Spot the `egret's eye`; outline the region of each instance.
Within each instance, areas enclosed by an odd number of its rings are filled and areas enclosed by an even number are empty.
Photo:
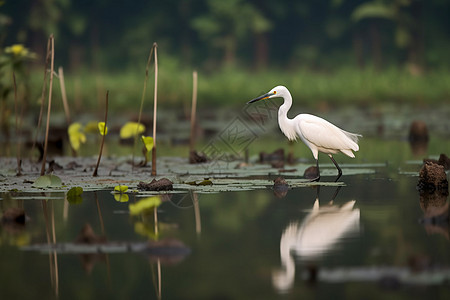
[[[276,94],[278,92],[274,91],[273,90],[273,94]]]

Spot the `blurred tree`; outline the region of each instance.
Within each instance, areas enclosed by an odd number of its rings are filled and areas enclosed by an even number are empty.
[[[270,21],[262,15],[260,11],[254,6],[241,0],[232,0],[228,1],[216,0],[206,0],[208,11],[192,20],[192,26],[200,35],[202,39],[212,46],[223,50],[223,59],[225,65],[234,65],[236,58],[236,53],[239,43],[248,39],[252,33],[257,35],[257,43],[261,52],[254,55],[260,60],[259,64],[264,64],[264,60],[267,55],[263,53],[267,47],[264,35],[271,27]]]
[[[386,19],[392,21],[396,25],[394,36],[395,46],[408,52],[407,59],[407,64],[411,72],[415,74],[420,73],[422,69],[423,45],[422,22],[422,0],[396,0],[392,1],[382,0],[373,0],[361,4],[355,8],[352,15],[352,19],[357,23],[365,19],[371,19],[370,30],[373,51],[374,64],[377,69],[381,68],[382,54],[381,39],[379,30],[380,20]]]
[[[43,58],[45,50],[45,42],[50,32],[54,33],[56,40],[56,62],[74,69],[84,66],[92,66],[96,69],[107,68],[111,70],[145,64],[145,59],[153,42],[157,41],[165,56],[175,64],[210,66],[237,64],[238,56],[240,66],[247,67],[252,66],[263,67],[268,64],[292,68],[331,69],[346,65],[356,57],[357,64],[363,67],[366,49],[369,45],[372,59],[377,67],[401,57],[413,72],[420,72],[425,63],[440,67],[443,61],[450,65],[448,56],[450,28],[447,14],[450,2],[442,0],[355,0],[300,1],[288,0],[271,1],[267,0],[196,0],[136,1],[118,0],[114,1],[102,0],[3,0],[0,15],[0,47],[18,43],[26,45]]]

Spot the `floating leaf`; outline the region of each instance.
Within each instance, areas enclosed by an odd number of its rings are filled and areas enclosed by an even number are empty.
[[[135,122],[128,122],[121,128],[120,133],[120,137],[121,139],[125,139],[133,137],[144,132],[145,131],[145,127],[143,124]]]
[[[161,204],[161,200],[159,196],[153,196],[151,197],[145,198],[133,204],[129,205],[130,214],[133,215],[137,215],[143,213],[145,213],[160,205]]]
[[[115,193],[114,196],[115,201],[120,202],[128,202],[129,200],[129,196],[127,194],[119,193]]]
[[[125,193],[128,189],[128,186],[124,185],[117,185],[119,186],[115,186],[114,191],[115,192],[121,193]]]
[[[58,176],[51,174],[47,175],[44,175],[37,178],[33,185],[35,187],[41,188],[52,187],[59,187],[62,185],[62,181],[61,180]]]
[[[85,143],[86,141],[86,137],[84,133],[82,131],[82,126],[79,122],[74,122],[68,127],[68,131],[69,139],[71,146],[75,151],[78,151],[80,147],[81,143]]]
[[[72,187],[67,193],[67,199],[70,204],[80,204],[82,203],[82,199],[81,195],[83,192],[83,191],[82,187]]]
[[[146,148],[147,152],[149,152],[153,149],[154,143],[153,137],[145,136],[141,136],[141,140]]]
[[[106,125],[105,126],[105,122],[98,122],[98,128],[100,135],[107,135],[108,129]]]

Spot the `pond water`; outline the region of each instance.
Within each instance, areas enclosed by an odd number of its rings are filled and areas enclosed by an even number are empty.
[[[241,162],[226,163],[227,171],[233,170],[234,177],[224,178],[220,171],[207,175],[212,178],[213,186],[191,188],[185,182],[192,180],[200,182],[211,167],[187,166],[187,147],[182,148],[182,154],[162,138],[157,152],[177,156],[171,164],[159,157],[159,175],[172,176],[178,186],[176,193],[163,197],[156,214],[130,216],[129,205],[142,199],[142,195],[130,193],[128,202],[119,202],[110,191],[122,180],[135,188],[140,175],[151,181],[148,168],[135,177],[123,156],[130,154],[130,148],[123,149],[110,137],[95,186],[86,189],[76,203],[67,201],[67,188],[53,191],[30,189],[30,183],[38,177],[39,166],[25,166],[24,177],[15,177],[15,159],[0,158],[0,203],[2,214],[10,207],[22,207],[27,215],[26,226],[0,225],[0,299],[284,299],[377,299],[384,298],[407,299],[450,299],[450,253],[449,198],[436,195],[421,197],[417,191],[418,173],[424,157],[436,158],[450,149],[448,106],[434,124],[428,145],[413,152],[406,140],[409,121],[397,119],[398,110],[381,120],[377,114],[363,115],[352,125],[343,127],[364,134],[356,159],[352,160],[341,155],[336,157],[344,172],[339,184],[324,184],[319,187],[298,183],[305,169],[312,164],[310,151],[303,145],[288,145],[273,121],[270,129],[257,125],[247,126],[245,118],[237,118],[216,135],[218,141],[235,142],[233,150],[241,153],[247,146],[253,164],[259,151],[270,152],[280,147],[294,151],[298,164],[284,167],[299,170],[282,174],[290,183],[291,189],[273,192],[273,179],[281,174],[277,169],[256,164],[251,167],[236,168]],[[74,185],[89,186],[98,148],[98,140],[93,139],[92,150],[82,152],[77,160],[79,171],[71,173],[67,168],[72,159],[54,159],[66,169],[54,172],[70,187],[70,177],[76,177]],[[73,243],[88,223],[97,236],[105,236],[107,243],[100,239],[91,244],[83,245]],[[336,171],[324,154],[320,159],[323,182],[332,182]],[[253,134],[249,140],[229,139],[234,125]],[[2,156],[15,156],[13,143],[1,148]],[[355,119],[345,114],[332,113],[340,120]],[[203,150],[212,144],[206,139]]]
[[[3,226],[1,230],[0,259],[1,299],[50,299],[58,296],[62,299],[254,299],[301,298],[379,299],[387,296],[399,299],[450,299],[450,254],[448,213],[449,199],[431,200],[421,199],[416,189],[417,177],[400,172],[394,172],[386,165],[375,168],[373,174],[346,176],[344,167],[344,186],[303,187],[290,189],[284,197],[277,197],[271,188],[250,191],[214,193],[210,194],[183,193],[175,194],[158,207],[156,222],[153,214],[145,217],[130,217],[127,203],[116,202],[110,191],[84,192],[80,204],[68,205],[63,193],[43,193],[14,196],[3,194],[2,208],[17,202],[24,208],[29,218],[28,225],[24,228]],[[71,245],[87,222],[96,234],[105,236],[110,244],[117,247],[72,252]],[[155,239],[155,223],[158,228],[158,241],[170,241],[158,251],[140,251],[139,247]],[[58,247],[48,248],[47,241],[56,242]],[[444,219],[432,218],[433,214],[444,215]],[[130,203],[139,200],[131,194]]]

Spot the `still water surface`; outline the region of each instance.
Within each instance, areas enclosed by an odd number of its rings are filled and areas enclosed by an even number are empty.
[[[25,229],[15,230],[5,227],[1,228],[0,260],[0,299],[158,299],[331,299],[379,299],[387,297],[398,299],[450,299],[450,251],[448,215],[448,199],[431,202],[421,201],[416,189],[417,177],[389,172],[383,167],[377,169],[375,174],[348,176],[341,178],[345,183],[332,203],[329,203],[337,188],[322,186],[319,193],[315,187],[290,189],[284,198],[277,198],[271,189],[264,190],[207,194],[176,194],[158,208],[158,240],[175,239],[186,246],[182,252],[159,254],[135,251],[130,247],[110,253],[83,256],[58,249],[56,256],[29,245],[44,244],[53,238],[51,222],[54,218],[54,236],[57,243],[69,243],[74,241],[85,224],[89,223],[97,234],[104,234],[109,242],[123,242],[129,245],[139,245],[155,238],[153,214],[144,219],[132,217],[128,214],[128,203],[116,202],[110,191],[84,192],[81,204],[66,206],[63,193],[40,194],[20,201],[30,219]],[[447,216],[447,220],[434,225],[428,217],[437,211]],[[1,205],[6,206],[16,201],[4,196]],[[131,195],[130,202],[138,200]]]

